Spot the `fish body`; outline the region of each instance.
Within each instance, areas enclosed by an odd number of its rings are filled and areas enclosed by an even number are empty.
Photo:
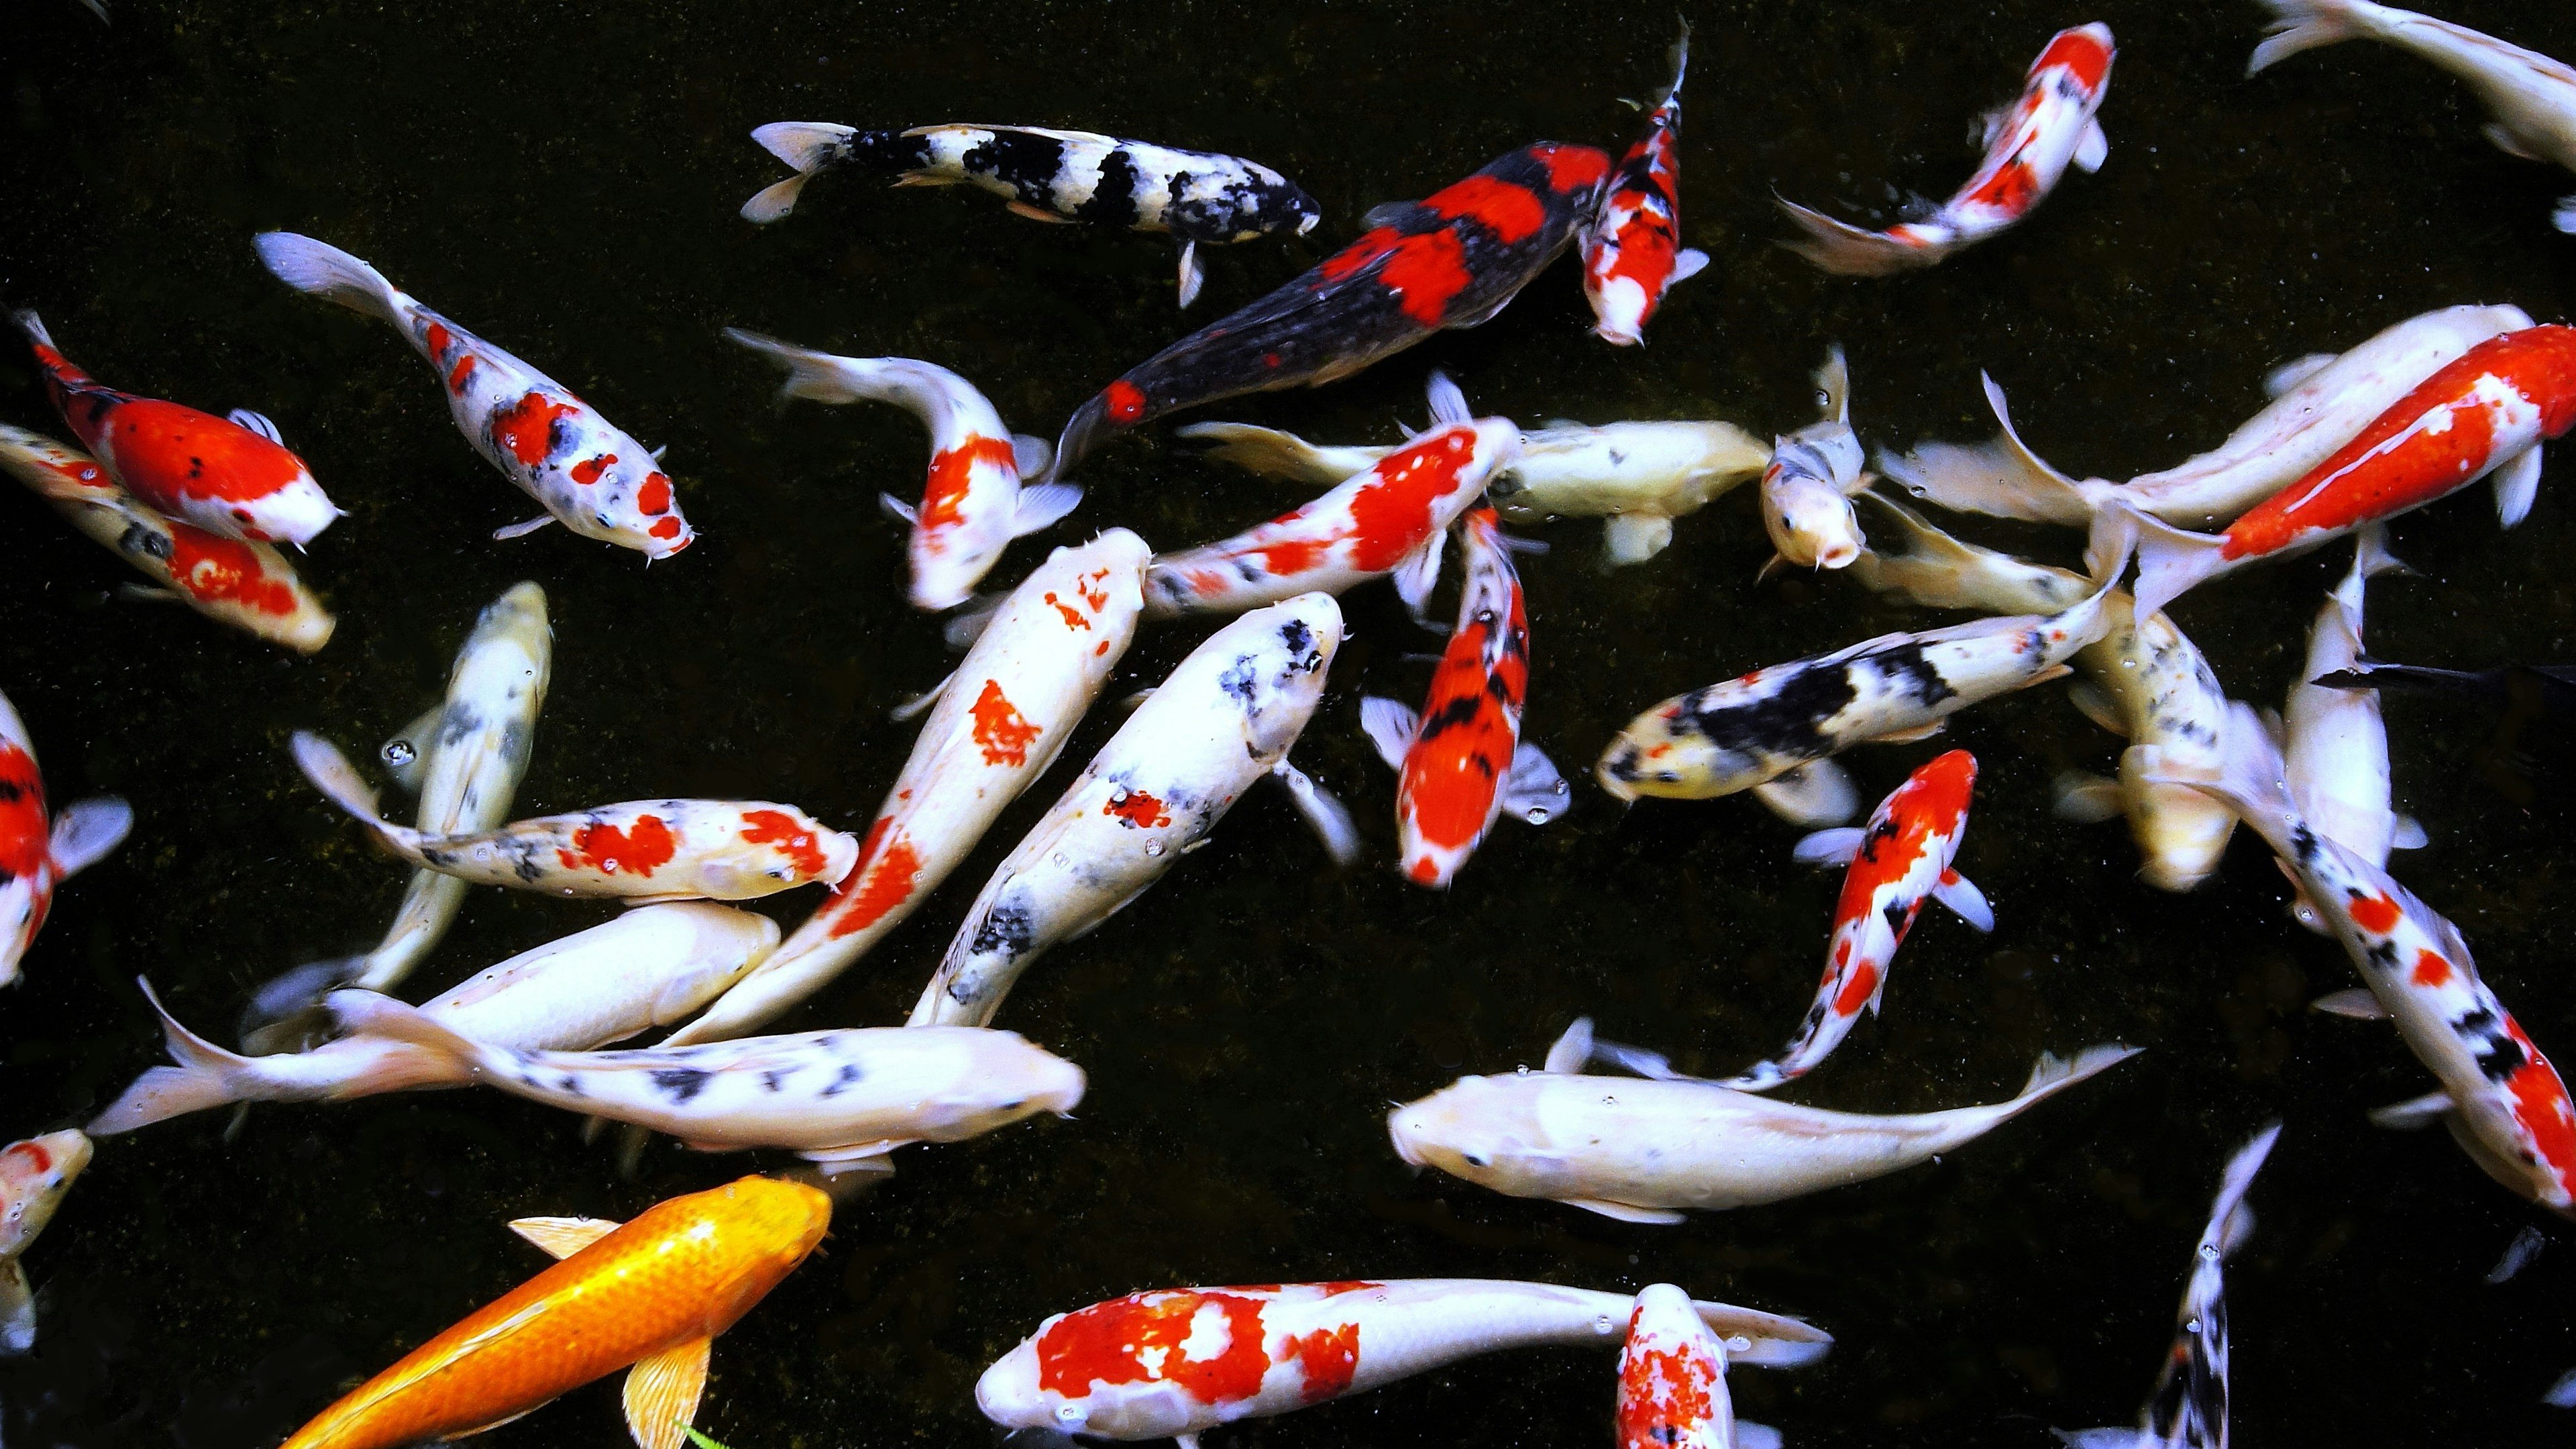
[[[2372,574],[2402,567],[2385,549],[2380,529],[2362,531],[2351,570],[2329,595],[2313,625],[2301,682],[2292,687],[2284,711],[2286,784],[2305,817],[2322,833],[2381,868],[2400,839],[2421,843],[2420,828],[2400,819],[2392,805],[2390,760],[2378,693],[2375,689],[2336,689],[2317,684],[2317,679],[2353,668],[2360,660],[2366,584]]]
[[[1250,392],[1325,384],[1353,374],[1447,328],[1473,327],[1491,318],[1571,242],[1612,170],[1609,156],[1595,148],[1542,142],[1507,153],[1473,175],[1426,198],[1371,213],[1372,229],[1315,268],[1234,313],[1168,346],[1115,380],[1076,411],[1058,440],[1050,482],[1080,462],[1103,440],[1171,412]]]
[[[831,1200],[815,1187],[753,1176],[713,1190],[667,1199],[622,1225],[591,1220],[529,1220],[590,1238],[588,1244],[433,1338],[334,1404],[290,1437],[283,1449],[386,1449],[462,1437],[520,1416],[577,1387],[632,1366],[624,1394],[628,1423],[639,1449],[681,1449],[704,1387],[711,1341],[747,1313],[812,1251],[828,1227]]]
[[[275,546],[226,536],[168,516],[138,500],[89,455],[38,434],[0,424],[0,466],[27,485],[84,535],[104,546],[197,613],[306,654],[317,651],[327,642],[337,624]]]
[[[380,272],[349,253],[295,233],[269,232],[255,239],[262,263],[285,284],[395,326],[435,370],[454,421],[473,449],[546,510],[545,517],[502,530],[496,536],[517,536],[552,519],[578,535],[642,552],[649,559],[668,558],[695,541],[656,453],[615,427],[562,384],[395,288]]]
[[[1805,235],[1789,247],[1826,271],[1854,275],[1880,275],[1937,264],[1959,249],[1993,235],[2023,220],[2054,188],[2070,164],[2088,172],[2097,171],[2107,157],[2107,141],[2095,115],[2105,95],[2115,53],[2114,38],[2108,26],[2096,23],[2058,32],[2029,69],[2021,96],[2008,110],[1988,119],[1985,161],[1977,173],[1930,217],[1874,232],[1852,227],[1783,199],[1778,204]]]
[[[1971,1141],[2059,1092],[2136,1053],[2132,1047],[2091,1048],[2069,1062],[2044,1054],[2021,1092],[2005,1102],[1906,1116],[1856,1115],[1794,1105],[1713,1082],[1683,1078],[1641,1079],[1587,1075],[1589,1022],[1578,1022],[1541,1071],[1463,1078],[1430,1096],[1395,1108],[1389,1115],[1390,1135],[1400,1157],[1511,1196],[1554,1200],[1626,1221],[1664,1225],[1683,1221],[1681,1210],[1716,1210],[1783,1200],[1896,1172]]]
[[[678,1046],[741,1034],[764,1023],[816,991],[890,933],[965,859],[1003,809],[1051,765],[1133,640],[1141,609],[1141,582],[1150,547],[1128,529],[1112,529],[1086,545],[1055,551],[1002,603],[945,686],[902,770],[862,840],[858,865],[778,951],[698,1020],[663,1043]]]
[[[1436,581],[1448,526],[1479,499],[1493,475],[1517,455],[1521,434],[1508,418],[1473,418],[1454,383],[1434,372],[1429,389],[1435,425],[1313,501],[1279,518],[1217,543],[1156,557],[1148,568],[1144,589],[1146,617],[1167,618],[1186,612],[1234,612],[1316,590],[1333,593],[1392,572],[1400,595],[1417,610]]]
[[[1467,1279],[1415,1279],[1168,1289],[1136,1293],[1054,1316],[987,1369],[977,1384],[978,1407],[997,1425],[1124,1441],[1174,1437],[1191,1449],[1205,1430],[1244,1419],[1274,1415],[1379,1387],[1480,1354],[1543,1345],[1619,1344],[1628,1334],[1632,1297],[1538,1283]],[[1811,1362],[1829,1350],[1831,1336],[1799,1320],[1713,1302],[1691,1302],[1700,1320],[1735,1342],[1736,1361],[1785,1367]]]
[[[2484,130],[2489,141],[2510,155],[2576,170],[2576,68],[2476,31],[2426,15],[2360,0],[2265,0],[2272,13],[2265,39],[2249,58],[2249,76],[2294,53],[2348,39],[2371,39],[2410,52],[2465,82],[2495,118]],[[2576,195],[2561,200],[2552,222],[2561,232],[2576,233]]]
[[[943,611],[966,601],[1011,540],[1052,525],[1079,503],[1080,490],[1064,484],[1023,490],[1022,471],[1043,471],[1047,445],[1041,439],[1015,439],[990,402],[964,378],[945,368],[909,358],[848,358],[804,349],[739,329],[727,329],[727,337],[788,369],[781,396],[835,403],[868,400],[891,403],[913,413],[931,431],[933,451],[922,501],[915,508],[888,498],[888,506],[909,519],[910,599],[919,608]]]
[[[416,866],[474,883],[572,896],[609,896],[640,900],[704,898],[746,900],[813,883],[835,884],[850,872],[860,852],[856,838],[823,826],[793,806],[763,801],[664,800],[624,802],[570,814],[514,822],[492,830],[438,835],[384,821],[377,812],[376,798],[337,749],[316,735],[298,731],[292,742],[297,762],[314,786],[366,826],[385,849]]]
[[[1688,29],[1674,47],[1675,78],[1649,117],[1646,132],[1621,160],[1580,240],[1584,291],[1596,318],[1595,334],[1616,345],[1638,345],[1667,288],[1700,272],[1710,260],[1704,252],[1681,246],[1678,213],[1678,134],[1681,113],[1680,93],[1686,71]]]
[[[67,1129],[12,1143],[0,1151],[0,1355],[26,1354],[33,1347],[36,1335],[36,1303],[19,1257],[50,1221],[73,1182],[92,1158],[93,1144],[81,1131]]]
[[[501,1050],[588,1051],[682,1019],[718,996],[776,948],[780,930],[766,917],[704,901],[647,905],[496,964],[419,1008],[423,1016],[459,1035]],[[158,1015],[174,1065],[149,1069],[88,1126],[97,1136],[120,1133],[186,1113],[244,1101],[343,1100],[391,1091],[469,1085],[474,1079],[468,1066],[451,1055],[388,1037],[349,1036],[298,1052],[245,1056],[228,1052],[181,1026],[145,986],[145,996]]]
[[[25,955],[46,918],[59,883],[113,851],[131,829],[132,810],[120,797],[98,797],[77,802],[50,816],[31,736],[5,695],[0,695],[0,987],[16,982]]]
[[[1199,846],[1252,783],[1281,768],[1320,700],[1329,665],[1343,636],[1342,612],[1329,594],[1311,593],[1244,614],[1209,637],[1147,698],[994,873],[972,905],[909,1018],[913,1027],[987,1024],[1022,971],[1049,948],[1095,927],[1149,889],[1183,854]]]
[[[2199,582],[2250,563],[2289,556],[2443,498],[2493,474],[2500,521],[2509,528],[2527,514],[2539,482],[2542,443],[2576,427],[2576,328],[2546,324],[2490,338],[2437,371],[2316,468],[2239,516],[2219,535],[2186,533],[2129,510],[2113,510],[2137,520],[2137,607],[2150,614]],[[2095,530],[2114,525],[2108,512],[2095,518]]]
[[[1847,567],[1866,546],[1850,497],[1871,481],[1862,471],[1866,455],[1849,421],[1849,372],[1843,351],[1837,345],[1814,379],[1823,420],[1775,441],[1772,458],[1761,477],[1761,501],[1765,527],[1775,547],[1775,562],[1798,567],[1836,569]]]
[[[1614,1422],[1617,1449],[1740,1449],[1726,1378],[1727,1344],[1700,1316],[1685,1289],[1659,1282],[1642,1289],[1635,1299],[1619,1364],[1619,1393]]]
[[[28,339],[49,396],[73,434],[117,484],[154,512],[228,539],[306,545],[340,515],[300,457],[281,444],[274,424],[258,414],[239,410],[222,419],[177,403],[124,392],[99,382],[60,353],[35,312],[20,311],[12,318]]]

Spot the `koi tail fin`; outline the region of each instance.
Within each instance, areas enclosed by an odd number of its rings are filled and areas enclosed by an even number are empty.
[[[2143,1049],[2115,1043],[2088,1048],[2067,1060],[2043,1051],[2022,1089],[2009,1104],[2007,1116],[2015,1115],[2140,1053]]]
[[[484,1049],[478,1044],[445,1027],[416,1008],[389,996],[356,987],[332,992],[325,1002],[339,1025],[349,1035],[383,1038],[413,1044],[469,1064],[479,1061]]]
[[[1284,786],[1298,812],[1338,866],[1347,867],[1361,854],[1362,842],[1349,809],[1335,796],[1282,756],[1270,771]]]
[[[2369,31],[2354,7],[2344,0],[2263,0],[2272,14],[2266,26],[2267,38],[2259,44],[2249,59],[2247,75],[2253,75],[2298,52],[2368,35]]]
[[[1658,110],[1673,103],[1682,89],[1686,75],[1691,31],[1687,18],[1682,17],[1680,32],[1668,55],[1673,67],[1673,78],[1656,106]]]
[[[805,348],[762,334],[730,327],[723,332],[726,339],[760,354],[785,370],[788,375],[780,390],[781,399],[805,399],[830,404],[889,400],[888,389],[881,385],[867,362]]]
[[[64,808],[54,819],[48,849],[61,876],[70,876],[104,858],[125,839],[133,824],[133,811],[124,799],[105,795],[79,801]]]
[[[1988,374],[1980,373],[1985,393],[2002,431],[1984,444],[1919,443],[1911,453],[1902,456],[1881,452],[1880,469],[1912,495],[1954,511],[2081,527],[2091,523],[2096,506],[2085,485],[2066,476],[2030,450],[2017,435],[2003,390]]]
[[[2225,1169],[2201,1243],[2202,1252],[2214,1251],[2222,1259],[2232,1253],[2253,1230],[2253,1213],[2242,1201],[2282,1130],[2282,1124],[2274,1122],[2240,1148]]]
[[[763,125],[750,132],[753,139],[776,158],[794,168],[796,174],[757,193],[739,209],[745,219],[762,225],[776,221],[791,213],[806,182],[844,156],[848,138],[856,133],[853,127],[831,123],[780,122]]]
[[[2094,520],[2095,539],[2102,540],[2110,531],[2125,527],[2134,530],[2137,576],[2134,588],[2134,616],[2143,621],[2164,610],[2172,600],[2225,568],[2221,537],[2182,530],[2121,503],[2107,504]]]
[[[1211,422],[1187,425],[1174,431],[1177,437],[1213,443],[1202,455],[1262,476],[1327,487],[1336,485],[1374,464],[1387,450],[1379,448],[1329,448],[1316,446],[1287,432],[1248,424]]]
[[[21,309],[10,312],[10,319],[33,345],[54,350],[55,345],[36,312],[31,309]]]
[[[1804,233],[1802,238],[1780,243],[1826,272],[1842,275],[1881,276],[1937,264],[1955,248],[1955,240],[1937,236],[1938,227],[1925,223],[1917,229],[1931,234],[1920,239],[1853,227],[1775,195],[1775,201],[1786,217]]]
[[[1473,420],[1472,412],[1459,387],[1444,371],[1436,369],[1429,374],[1426,386],[1430,412],[1436,426],[1445,426],[1467,423]]]
[[[408,833],[380,818],[377,792],[367,786],[348,759],[330,742],[311,732],[299,731],[292,736],[291,747],[295,761],[310,783],[341,809],[357,819],[389,847],[400,850]]]
[[[149,1068],[84,1129],[94,1137],[120,1134],[167,1119],[245,1099],[235,1086],[240,1074],[254,1066],[251,1060],[223,1049],[190,1031],[167,1012],[146,979],[137,977],[137,984],[164,1031],[166,1048],[176,1065]]]
[[[403,297],[372,265],[342,250],[306,236],[287,232],[266,232],[255,237],[254,244],[262,263],[274,276],[291,287],[399,327],[403,326]]]

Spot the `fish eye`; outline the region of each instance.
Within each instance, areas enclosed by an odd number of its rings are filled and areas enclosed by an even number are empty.
[[[1462,1153],[1462,1158],[1467,1165],[1478,1168],[1483,1168],[1489,1165],[1489,1158],[1484,1155],[1475,1153]]]

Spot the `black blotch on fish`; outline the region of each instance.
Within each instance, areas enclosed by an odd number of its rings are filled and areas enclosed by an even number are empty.
[[[2384,939],[2365,948],[2364,954],[2370,963],[2383,970],[2394,971],[2399,965],[2397,948],[2394,941]]]
[[[1052,187],[1064,164],[1064,144],[1051,138],[1010,130],[995,130],[960,158],[964,170],[973,175],[988,176],[1012,187],[1020,200],[1034,203],[1052,200]]]
[[[994,907],[979,924],[968,946],[971,952],[979,955],[999,950],[1015,956],[1027,951],[1034,939],[1034,924],[1025,908],[1005,905]]]
[[[558,1089],[569,1095],[579,1096],[584,1094],[577,1074],[567,1073],[558,1082]]]
[[[1931,706],[1956,697],[1957,693],[1933,664],[1925,656],[1923,648],[1919,643],[1908,643],[1867,657],[1883,677],[1901,682],[1911,696],[1922,705]]]
[[[1303,620],[1291,618],[1282,625],[1279,631],[1280,637],[1292,655],[1309,652],[1314,642],[1313,632]]]
[[[654,1086],[677,1104],[685,1104],[702,1092],[713,1074],[707,1070],[691,1068],[664,1068],[651,1070],[650,1077]]]
[[[1882,913],[1890,930],[1900,941],[1907,931],[1910,924],[1912,908],[1901,900],[1891,900]]]
[[[780,1091],[784,1081],[793,1072],[792,1068],[767,1069],[759,1073],[759,1078],[765,1091],[772,1093]]]
[[[1258,672],[1255,660],[1249,655],[1240,655],[1220,677],[1218,683],[1224,693],[1239,700],[1246,707],[1253,705],[1257,695]]]
[[[1821,755],[1831,752],[1820,726],[1850,705],[1858,695],[1849,669],[1841,666],[1794,668],[1769,693],[1738,702],[1718,700],[1713,689],[1687,696],[1672,722],[1675,733],[1698,735],[1721,749],[1795,755]]]
[[[2491,1082],[2505,1082],[2530,1061],[2529,1053],[2506,1031],[2496,1012],[2480,1007],[2454,1021],[2451,1029],[2464,1040],[2474,1044],[2474,1057],[2484,1077]]]
[[[1128,226],[1134,223],[1140,213],[1137,202],[1143,178],[1131,154],[1123,146],[1112,150],[1102,159],[1092,196],[1070,213],[1078,220],[1107,226]]]
[[[131,524],[119,537],[117,547],[122,552],[150,557],[166,563],[174,556],[175,544],[167,535],[138,524]]]
[[[837,1095],[862,1078],[863,1071],[856,1063],[843,1063],[832,1081],[818,1095],[827,1098]]]

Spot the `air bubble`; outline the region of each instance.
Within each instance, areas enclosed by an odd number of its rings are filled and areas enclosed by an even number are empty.
[[[382,747],[381,756],[386,765],[397,768],[411,764],[417,757],[417,751],[410,741],[398,738],[389,741]]]
[[[1165,846],[1161,840],[1149,840],[1144,847],[1145,853],[1150,857],[1158,857],[1165,853]]]
[[[1549,810],[1539,807],[1531,807],[1525,813],[1526,818],[1531,825],[1543,825],[1551,818]]]
[[[1608,1334],[1612,1332],[1614,1327],[1612,1318],[1607,1315],[1597,1315],[1594,1321],[1594,1328],[1597,1333]]]
[[[1059,868],[1065,867],[1068,863],[1068,858],[1063,852],[1056,852],[1051,857],[1051,864]]]

